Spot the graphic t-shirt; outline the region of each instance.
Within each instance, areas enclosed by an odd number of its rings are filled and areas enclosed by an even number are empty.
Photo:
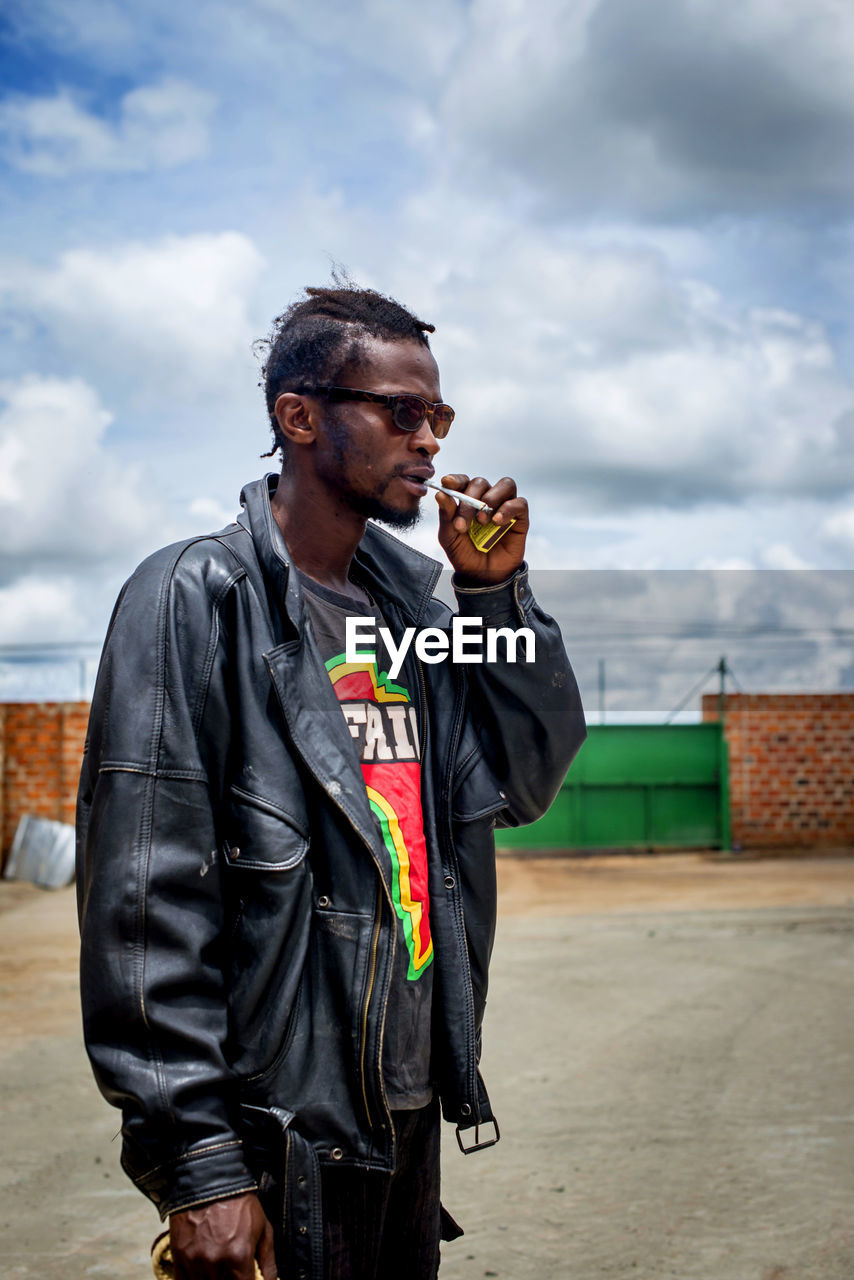
[[[429,914],[428,863],[421,804],[420,730],[417,701],[401,678],[394,682],[387,675],[390,663],[377,633],[376,653],[351,664],[346,661],[345,629],[347,616],[375,617],[377,628],[386,625],[375,604],[356,600],[324,587],[300,572],[311,629],[343,712],[359,760],[370,806],[378,821],[391,868],[392,895],[398,924],[398,936],[385,1022],[382,1068],[386,1093],[391,1109],[414,1109],[427,1105],[431,1098],[430,1059],[433,953]]]

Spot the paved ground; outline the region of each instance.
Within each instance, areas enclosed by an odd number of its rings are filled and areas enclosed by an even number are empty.
[[[497,1276],[510,1280],[850,1280],[854,1275],[854,948],[854,857],[749,861],[672,857],[501,861],[502,914],[488,1014],[484,1070],[504,1134],[497,1148],[463,1159],[448,1129],[445,1200],[467,1233],[446,1251],[441,1274],[448,1280]],[[118,1169],[115,1115],[97,1095],[81,1049],[76,1002],[73,894],[0,883],[0,1107],[4,1157],[0,1170],[2,1279],[74,1280],[88,1276],[141,1280],[158,1218]]]

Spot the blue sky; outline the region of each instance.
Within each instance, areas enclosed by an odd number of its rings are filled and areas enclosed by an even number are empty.
[[[117,588],[139,559],[163,542],[220,525],[234,513],[241,484],[261,472],[268,434],[251,344],[305,284],[325,283],[333,260],[434,323],[444,393],[459,415],[442,454],[449,468],[516,476],[532,505],[531,563],[540,568],[849,568],[854,547],[854,347],[850,305],[854,275],[854,10],[833,0],[746,0],[736,8],[708,0],[439,1],[429,6],[254,0],[181,6],[161,0],[6,0],[0,24],[0,642],[90,639],[101,635]],[[431,513],[412,537],[423,550],[437,550]]]

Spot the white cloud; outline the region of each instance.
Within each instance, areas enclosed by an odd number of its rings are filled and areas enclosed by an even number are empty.
[[[181,533],[142,467],[124,464],[105,438],[112,419],[92,387],[80,379],[43,378],[32,375],[0,383],[0,474],[4,477],[0,497],[0,639],[3,643],[89,641],[102,637],[120,583],[143,556]],[[3,690],[21,686],[22,669],[9,668],[0,673]],[[63,669],[73,688],[78,686],[77,658]],[[47,696],[40,684],[26,683],[36,697]]]
[[[439,467],[490,476],[513,473],[537,507],[539,533],[548,525],[551,547],[537,562],[579,563],[599,541],[599,562],[662,565],[702,563],[705,556],[752,565],[782,564],[783,546],[806,564],[839,563],[819,542],[820,507],[850,491],[854,419],[854,388],[824,327],[810,316],[777,306],[740,306],[706,282],[688,278],[672,267],[662,248],[590,238],[563,228],[520,224],[513,212],[451,192],[438,180],[411,199],[395,232],[378,225],[373,245],[364,237],[357,278],[393,293],[438,328],[431,341],[441,369],[443,394],[457,409],[457,421],[438,458]],[[579,543],[558,533],[561,513],[600,515],[602,525]],[[606,533],[616,518],[644,531],[632,546],[631,532],[610,546]],[[323,234],[331,234],[347,210],[328,205]]]
[[[744,557],[736,556],[727,556],[721,557],[705,556],[696,567],[699,571],[726,572],[748,571],[754,568],[752,562]]]
[[[670,349],[642,353],[621,361],[610,354],[596,367],[567,372],[563,400],[567,418],[576,430],[576,463],[592,485],[626,501],[683,503],[712,496],[837,491],[851,483],[844,470],[850,444],[846,418],[854,407],[854,393],[835,364],[828,342],[813,324],[798,317],[779,318],[756,311],[731,315],[726,328],[698,314],[687,301],[681,335]]]
[[[852,543],[831,543],[825,532],[828,503],[807,497],[780,497],[739,501],[699,503],[681,508],[654,507],[604,511],[600,514],[580,515],[575,501],[532,489],[532,530],[548,543],[533,563],[538,567],[644,571],[682,569],[726,569],[783,570],[844,569],[852,567]]]
[[[440,109],[447,134],[461,144],[459,173],[462,179],[475,163],[514,173],[553,210],[689,216],[717,211],[755,212],[787,206],[820,207],[847,213],[854,188],[854,82],[849,72],[854,49],[854,9],[835,0],[745,0],[738,6],[719,5],[718,0],[580,0],[541,0],[535,12],[514,0],[474,0],[468,36]]]
[[[207,153],[209,121],[216,103],[213,94],[176,79],[167,79],[155,84],[139,87],[122,96],[116,120],[107,119],[90,110],[67,89],[48,97],[8,96],[0,105],[0,147],[6,160],[18,169],[50,178],[95,172],[139,172],[178,166]]]
[[[82,248],[63,252],[56,266],[8,265],[4,289],[8,304],[50,326],[58,346],[102,367],[122,370],[125,380],[140,387],[165,381],[171,390],[179,383],[197,396],[206,388],[232,378],[236,367],[251,371],[250,345],[257,332],[249,317],[249,308],[264,262],[249,237],[232,230],[215,234],[171,235],[152,242],[128,242],[104,249]]]
[[[543,492],[559,493],[577,509],[614,511],[734,501],[762,495],[837,495],[851,487],[850,459],[854,433],[854,391],[821,324],[788,310],[734,307],[710,286],[676,277],[662,257],[647,250],[579,244],[563,233],[467,220],[455,207],[456,248],[467,269],[444,268],[445,249],[436,244],[436,275],[419,310],[438,325],[435,345],[442,370],[444,393],[456,406],[459,420],[445,450],[461,470],[484,472],[489,465],[523,474]],[[424,270],[431,243],[407,283],[416,297],[418,265]]]
[[[829,515],[823,522],[821,532],[828,541],[839,546],[850,554],[854,553],[854,505],[843,508]]]
[[[408,87],[417,86],[424,78],[446,70],[451,54],[464,33],[462,6],[454,0],[435,0],[428,6],[415,5],[403,6],[396,0],[363,0],[357,5],[326,3],[305,4],[300,0],[254,0],[255,10],[285,19],[304,41],[333,50],[339,58],[365,63],[389,79],[401,81]]]
[[[773,522],[774,504],[832,500],[849,490],[854,393],[821,326],[789,310],[734,307],[708,285],[681,278],[653,248],[583,243],[562,231],[521,227],[493,208],[452,201],[443,209],[431,187],[407,208],[396,239],[381,234],[356,268],[359,279],[394,293],[439,327],[433,344],[442,369],[444,393],[458,409],[458,420],[439,457],[439,466],[491,475],[514,473],[537,508],[538,563],[587,563],[597,540],[596,563],[648,565],[718,563],[780,564],[771,548],[787,547],[805,563],[838,563],[836,552],[820,548],[813,514],[788,526]],[[154,424],[175,424],[157,439],[165,447],[150,465],[173,502],[175,519],[189,509],[192,529],[217,527],[230,518],[239,484],[260,467],[255,456],[267,442],[263,410],[249,348],[279,300],[257,321],[260,288],[271,289],[260,256],[249,238],[233,232],[67,252],[52,268],[17,268],[10,296],[49,330],[53,343],[80,355],[82,367],[112,404],[133,405],[140,388],[150,399]],[[601,515],[596,534],[564,536],[559,518],[562,513]],[[347,207],[333,200],[312,203],[330,237],[348,218]],[[197,405],[192,418],[174,408],[176,385]],[[609,541],[608,528],[624,517],[637,529]],[[422,549],[436,551],[427,526],[414,535]],[[110,377],[121,381],[127,399],[118,401]],[[202,414],[208,448],[199,449]],[[144,458],[147,446],[139,437],[133,446]],[[739,504],[749,502],[743,519],[734,517]]]
[[[75,642],[85,633],[85,611],[82,607],[80,584],[68,577],[57,579],[38,574],[31,574],[0,588],[0,635],[4,644],[23,644],[31,641],[36,636],[52,642]]]
[[[775,542],[765,548],[762,554],[763,567],[768,569],[789,571],[796,570],[808,570],[814,567],[786,543]]]
[[[236,510],[215,498],[207,496],[198,496],[191,501],[188,508],[189,517],[193,521],[195,529],[205,528],[215,531],[231,523],[235,518]]]
[[[0,497],[0,571],[5,582],[27,575],[35,562],[40,562],[53,574],[93,564],[103,564],[132,554],[137,547],[155,543],[162,514],[158,503],[142,496],[140,471],[123,466],[104,444],[104,435],[111,419],[94,390],[80,379],[63,380],[30,376],[0,384],[0,456],[3,460],[3,488]]]

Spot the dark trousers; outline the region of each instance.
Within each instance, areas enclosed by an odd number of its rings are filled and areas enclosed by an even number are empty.
[[[321,1172],[324,1225],[324,1280],[434,1280],[439,1268],[440,1213],[440,1113],[437,1099],[423,1110],[392,1112],[397,1144],[397,1165],[393,1174],[325,1166]]]

